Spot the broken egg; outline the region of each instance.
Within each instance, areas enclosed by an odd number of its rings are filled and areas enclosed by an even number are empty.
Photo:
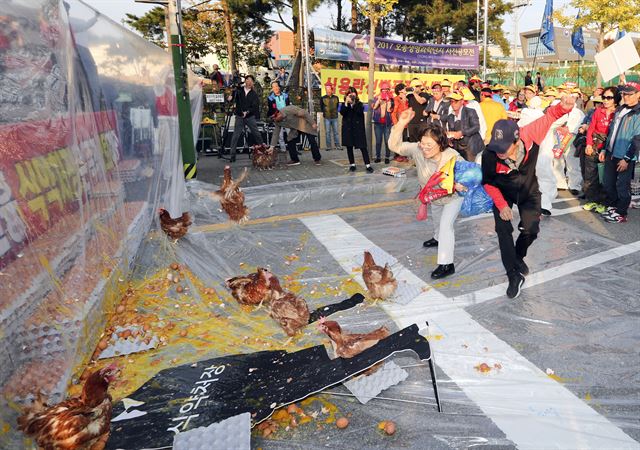
[[[345,417],[339,417],[341,418],[337,419],[336,424],[337,428],[341,429],[345,429],[349,424],[349,420]]]

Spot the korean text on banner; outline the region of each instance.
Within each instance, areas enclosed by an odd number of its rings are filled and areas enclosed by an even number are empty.
[[[350,86],[354,87],[358,93],[359,99],[363,102],[368,101],[367,91],[368,87],[368,72],[364,71],[351,71],[327,69],[321,70],[322,91],[324,95],[324,86],[329,82],[334,86],[336,95],[341,97],[346,95],[347,91]],[[396,72],[388,72],[376,71],[374,74],[374,92],[379,93],[378,86],[384,81],[389,81],[392,91],[396,84],[403,83],[408,85],[411,80],[415,78],[419,79],[425,87],[430,87],[432,82],[446,79],[453,83],[466,78],[462,75],[442,74],[420,74]]]
[[[375,38],[375,63],[440,68],[474,69],[478,67],[479,55],[479,48],[475,45],[441,45],[414,43],[381,38]],[[351,61],[367,63],[369,59],[369,36],[318,28],[314,28],[315,55],[320,58],[343,61]]]

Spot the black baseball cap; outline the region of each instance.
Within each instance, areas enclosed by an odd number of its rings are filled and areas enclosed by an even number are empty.
[[[500,154],[504,154],[508,151],[512,144],[519,139],[519,128],[515,121],[506,119],[502,119],[495,122],[491,135],[491,139],[486,148],[488,150]]]

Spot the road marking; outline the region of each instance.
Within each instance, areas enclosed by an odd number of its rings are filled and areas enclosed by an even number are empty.
[[[558,266],[534,273],[526,277],[526,281],[522,288],[526,289],[546,282],[551,281],[582,270],[640,251],[640,241],[622,245],[602,252],[562,264]],[[498,298],[503,296],[509,283],[506,282],[471,293],[453,297],[449,300],[454,302],[457,307],[463,308],[471,305],[478,304]],[[439,306],[445,308],[449,307],[448,302]]]
[[[435,333],[443,335],[443,339],[432,342],[437,364],[494,423],[521,449],[558,448],[594,448],[639,449],[639,444],[561,385],[552,379],[503,341],[482,326],[454,302],[432,287],[405,306],[386,302],[380,304],[401,329],[415,323],[422,327],[427,320]],[[329,215],[317,217],[305,217],[301,220],[348,274],[352,274],[353,256],[376,245],[338,216]],[[396,264],[394,271],[399,281],[425,283],[402,265]],[[491,367],[499,362],[502,370],[492,370],[490,374],[481,373],[473,367],[484,362]],[[449,306],[434,312],[432,308],[434,303]],[[355,279],[364,287],[361,277]]]

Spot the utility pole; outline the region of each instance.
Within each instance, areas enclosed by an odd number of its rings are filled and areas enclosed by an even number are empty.
[[[518,61],[517,54],[518,32],[518,24],[519,20],[523,14],[527,6],[529,6],[531,0],[517,0],[513,6],[514,35],[513,54],[513,86],[518,86],[517,81]],[[519,16],[518,12],[518,8],[523,8]]]
[[[484,0],[484,26],[483,49],[483,80],[486,80],[487,76],[487,56],[488,34],[488,0]]]
[[[480,0],[476,0],[476,45],[479,45],[479,40],[480,20]]]
[[[307,0],[301,0],[302,4],[302,8],[301,13],[302,25],[301,29],[303,34],[304,58],[307,91],[308,103],[308,110],[311,115],[314,116],[313,100],[312,81],[311,79],[312,73],[310,65],[309,33],[308,26],[308,15]]]
[[[172,57],[178,115],[179,134],[181,147],[185,178],[190,179],[196,177],[196,159],[192,125],[192,121],[185,49],[182,33],[182,25],[181,0],[166,0],[136,0],[137,3],[157,4],[165,6],[165,23],[168,27],[167,31],[168,49]],[[172,149],[165,149],[165,151],[172,151]]]

